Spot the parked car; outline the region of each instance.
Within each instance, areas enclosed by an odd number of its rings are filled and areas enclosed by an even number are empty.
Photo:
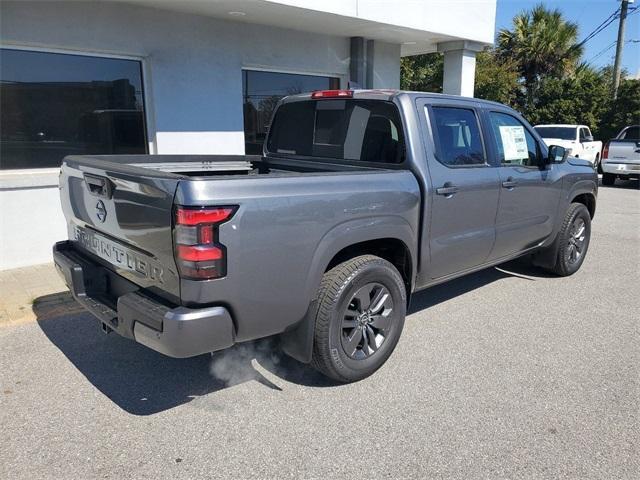
[[[603,185],[614,185],[616,178],[627,179],[633,178],[640,179],[640,125],[628,126],[621,130],[617,136],[606,144],[603,150],[602,161],[602,166],[603,174],[602,181]]]
[[[584,125],[550,124],[548,125],[537,125],[534,127],[547,145],[559,145],[564,146],[567,151],[569,156],[586,159],[597,169],[601,159],[602,141],[595,141],[588,126]]]
[[[327,90],[287,97],[278,104],[261,156],[197,156],[183,155],[69,156],[62,161],[60,192],[70,240],[54,245],[55,264],[76,299],[101,321],[105,332],[114,331],[171,357],[189,357],[226,348],[236,343],[279,334],[284,352],[303,362],[310,362],[325,375],[342,382],[359,380],[371,374],[387,360],[399,340],[412,292],[531,253],[533,262],[565,277],[581,267],[589,246],[591,221],[596,208],[597,176],[587,160],[567,158],[564,146],[548,146],[516,111],[494,102],[434,94],[381,90]]]

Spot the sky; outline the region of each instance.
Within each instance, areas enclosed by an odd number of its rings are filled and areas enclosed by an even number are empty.
[[[496,32],[503,28],[511,28],[511,21],[514,16],[524,10],[529,10],[542,1],[548,8],[558,8],[567,19],[579,25],[579,40],[583,39],[588,35],[618,8],[620,4],[620,0],[497,0]],[[585,44],[583,60],[598,68],[612,63],[613,65],[619,20],[617,18],[612,24]],[[640,42],[636,43],[629,42],[624,45],[622,66],[630,76],[640,75]],[[636,0],[634,4],[630,4],[625,31],[625,40],[640,40],[640,0]],[[638,7],[636,12],[632,14],[633,7]]]

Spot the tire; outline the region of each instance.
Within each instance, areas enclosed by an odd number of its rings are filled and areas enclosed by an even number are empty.
[[[404,281],[398,271],[390,262],[372,255],[363,255],[341,263],[324,274],[319,290],[315,317],[314,344],[311,364],[320,372],[334,380],[345,383],[357,381],[368,377],[384,364],[394,350],[403,328],[406,311],[406,293]]]
[[[556,239],[557,255],[555,265],[550,269],[556,274],[560,276],[568,276],[573,274],[578,271],[584,261],[589,247],[591,227],[591,218],[588,210],[582,203],[572,203],[568,209],[561,228]]]
[[[603,173],[602,182],[602,184],[606,186],[610,186],[614,185],[616,177],[614,174],[607,173]]]
[[[594,163],[595,169],[597,172],[597,173],[601,174],[603,173],[601,164],[600,159],[600,154],[597,154]]]

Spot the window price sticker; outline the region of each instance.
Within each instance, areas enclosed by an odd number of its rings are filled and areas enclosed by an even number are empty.
[[[505,161],[522,159],[524,158],[528,158],[528,151],[525,134],[524,127],[520,126],[501,126],[499,127],[504,153]]]

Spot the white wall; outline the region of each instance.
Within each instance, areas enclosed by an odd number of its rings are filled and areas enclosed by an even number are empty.
[[[11,175],[3,174],[0,178],[0,270],[47,262],[51,261],[51,249],[54,242],[66,238],[67,234],[64,219],[58,198],[57,173],[22,175]]]
[[[331,36],[223,20],[119,3],[77,2],[17,2],[3,1],[0,19],[0,43],[6,47],[13,45],[138,57],[143,60],[148,130],[152,153],[244,153],[241,71],[243,67],[340,76],[345,84],[348,79],[350,43],[348,37]],[[16,188],[12,177],[0,170],[0,270],[49,261],[51,245],[66,236],[56,188],[42,186],[57,184],[57,173],[37,174],[38,179],[30,189]],[[399,83],[399,46],[381,44],[376,51],[376,87],[397,87]],[[24,222],[30,233],[19,233]]]
[[[373,88],[399,88],[400,82],[400,45],[387,43],[376,41],[374,48],[374,57]]]

